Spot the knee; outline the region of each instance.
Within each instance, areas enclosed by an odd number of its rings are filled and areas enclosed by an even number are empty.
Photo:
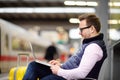
[[[29,65],[33,65],[37,62],[33,61],[29,63]]]
[[[35,67],[36,63],[37,62],[33,61],[29,63],[28,68]]]

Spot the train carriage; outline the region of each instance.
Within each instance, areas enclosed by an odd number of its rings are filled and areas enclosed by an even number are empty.
[[[44,53],[45,48],[49,46],[51,43],[52,42],[38,35],[33,34],[30,32],[19,26],[9,22],[2,19],[0,19],[0,36],[1,34],[0,39],[0,72],[3,73],[9,72],[9,70],[13,67],[17,66],[17,57],[18,53],[26,53],[30,54],[30,60],[34,59],[33,58],[32,54],[29,53],[31,53],[31,49],[29,43],[31,43],[33,47],[34,53],[39,56],[41,56],[41,57],[38,58],[40,59],[44,58],[42,56],[45,55],[40,53]],[[24,56],[20,59],[22,59],[22,65],[23,65],[27,64],[25,62],[26,58]]]

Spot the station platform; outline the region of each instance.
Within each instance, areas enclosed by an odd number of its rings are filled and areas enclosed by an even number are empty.
[[[8,73],[3,73],[1,74],[0,75],[0,80],[8,80]]]

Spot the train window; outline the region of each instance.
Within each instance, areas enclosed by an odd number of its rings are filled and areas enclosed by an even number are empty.
[[[12,49],[14,50],[25,51],[29,51],[30,49],[30,48],[27,41],[20,39],[19,39],[15,37],[13,37],[12,40]]]
[[[12,40],[12,49],[13,51],[24,52],[31,52],[31,48],[29,42],[28,42],[25,40],[20,39],[15,37],[13,37]],[[44,53],[45,49],[45,48],[39,45],[33,44],[32,42],[32,46],[34,53]]]
[[[12,49],[15,50],[19,50],[19,40],[15,38],[12,38]]]
[[[8,35],[7,33],[5,38],[6,42],[6,48],[7,50],[9,45],[8,42]]]

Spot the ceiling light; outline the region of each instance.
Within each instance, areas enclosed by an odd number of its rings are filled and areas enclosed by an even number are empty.
[[[79,6],[86,6],[87,5],[85,1],[76,1],[76,5]]]
[[[119,31],[115,29],[110,29],[109,31],[109,35],[110,39],[115,40],[119,40],[120,38],[120,31]]]
[[[109,2],[108,5],[111,6],[120,6],[120,2]]]
[[[111,8],[110,11],[110,13],[119,14],[120,14],[120,9],[115,8]]]
[[[113,3],[111,2],[108,3],[109,6],[113,6]]]
[[[64,4],[67,5],[75,5],[75,1],[65,1]]]
[[[120,2],[113,2],[113,6],[120,6]]]
[[[74,5],[81,6],[98,6],[98,3],[97,2],[93,2],[83,1],[65,1],[64,4],[67,5],[76,6]]]
[[[87,6],[98,6],[98,3],[96,2],[87,2]]]
[[[118,20],[109,20],[109,24],[118,24]]]
[[[26,7],[20,7],[22,8],[19,7],[15,8],[17,7],[12,8],[14,7],[10,7],[6,8],[0,8],[0,13],[95,13],[95,8],[92,8],[88,7],[90,8],[86,7],[36,7],[32,8],[34,7],[28,7],[30,8]],[[112,8],[111,10],[110,8],[110,13],[115,14],[120,14],[120,9],[116,8]]]
[[[70,18],[69,21],[71,23],[80,23],[79,19],[75,18]]]
[[[118,20],[119,25],[120,24],[120,20]]]
[[[39,8],[41,7],[35,7],[37,8],[33,7],[35,8],[31,7],[27,8],[26,7],[18,8],[12,8],[8,7],[10,8],[0,8],[0,13],[95,13],[95,8],[89,8],[83,7],[85,8],[81,7],[43,7]]]
[[[45,7],[43,8],[35,8],[34,11],[36,13],[95,13],[95,9],[93,8],[86,8],[80,7],[82,8],[78,7],[53,7],[51,8]]]

